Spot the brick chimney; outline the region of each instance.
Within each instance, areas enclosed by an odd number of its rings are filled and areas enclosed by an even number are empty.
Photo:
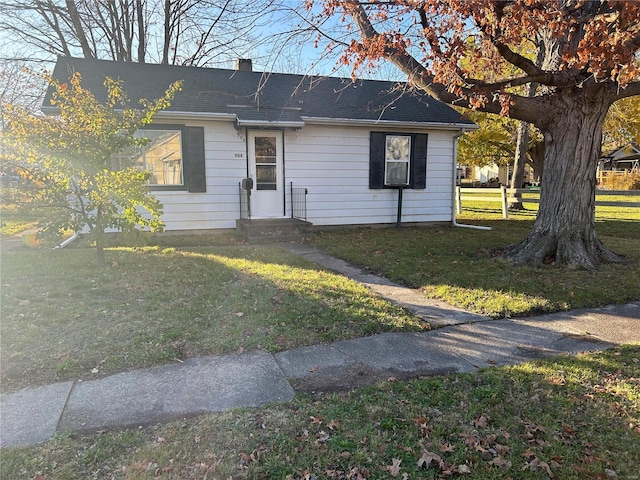
[[[246,59],[238,58],[236,62],[236,70],[241,71],[252,71],[252,60],[250,59]]]

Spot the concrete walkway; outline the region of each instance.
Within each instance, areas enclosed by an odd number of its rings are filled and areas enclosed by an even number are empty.
[[[122,373],[91,381],[69,381],[0,395],[0,446],[32,445],[48,440],[57,432],[87,433],[99,430],[146,425],[239,407],[259,407],[266,404],[291,400],[297,391],[316,392],[360,387],[393,377],[399,379],[456,372],[472,372],[491,365],[508,365],[559,354],[608,349],[618,344],[640,342],[640,302],[519,319],[490,320],[425,298],[419,292],[402,287],[303,245],[288,244],[284,247],[314,262],[360,281],[379,294],[408,309],[440,328],[423,332],[389,333],[329,344],[298,348],[273,355],[263,351],[191,359],[181,363]]]

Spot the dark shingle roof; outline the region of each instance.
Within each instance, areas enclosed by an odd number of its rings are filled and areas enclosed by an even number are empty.
[[[318,77],[284,74],[151,64],[130,63],[60,57],[52,75],[61,82],[66,81],[72,72],[80,72],[83,86],[91,91],[101,101],[105,99],[104,80],[106,76],[123,81],[129,98],[135,101],[141,98],[154,99],[160,97],[172,82],[182,79],[183,87],[166,112],[228,114],[236,116],[239,123],[247,125],[265,123],[286,124],[303,123],[303,119],[321,119],[417,123],[445,125],[450,124],[472,126],[472,122],[464,119],[453,109],[422,92],[409,90],[403,83],[366,80],[355,80],[331,77]],[[44,100],[43,108],[50,107],[50,89]]]

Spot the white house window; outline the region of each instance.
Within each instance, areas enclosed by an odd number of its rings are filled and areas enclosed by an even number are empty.
[[[162,129],[142,129],[135,133],[135,137],[147,139],[146,143],[142,146],[137,146],[126,148],[114,157],[115,168],[123,168],[127,166],[134,166],[152,173],[148,185],[167,186],[180,186],[184,185],[183,169],[182,130]]]
[[[385,185],[408,185],[409,181],[411,153],[411,136],[407,135],[386,135],[385,162]]]

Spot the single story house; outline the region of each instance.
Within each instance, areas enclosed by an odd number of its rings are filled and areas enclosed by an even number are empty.
[[[133,161],[154,173],[149,186],[165,208],[163,218],[167,231],[191,232],[235,228],[237,220],[300,217],[298,202],[305,202],[304,218],[316,226],[383,224],[397,223],[398,201],[402,198],[401,222],[453,222],[457,137],[464,131],[477,127],[450,107],[401,83],[259,72],[252,70],[250,60],[239,61],[237,70],[119,62],[60,57],[52,75],[63,83],[73,71],[82,74],[82,85],[100,99],[105,99],[104,77],[122,80],[130,100],[159,98],[173,81],[183,80],[183,87],[169,108],[155,116],[154,123],[138,133],[151,141],[139,151],[122,152],[118,160]],[[49,91],[44,101],[43,111],[54,114]]]
[[[601,157],[599,165],[599,170],[623,171],[640,171],[640,147],[637,142],[634,141],[624,146],[611,151]]]
[[[510,186],[511,178],[513,171],[513,165],[498,165],[494,163],[482,167],[476,166],[472,167],[472,172],[470,179],[474,185],[494,187],[503,186]],[[523,183],[524,185],[537,183],[533,174],[533,170],[529,165],[525,164],[524,170]]]

